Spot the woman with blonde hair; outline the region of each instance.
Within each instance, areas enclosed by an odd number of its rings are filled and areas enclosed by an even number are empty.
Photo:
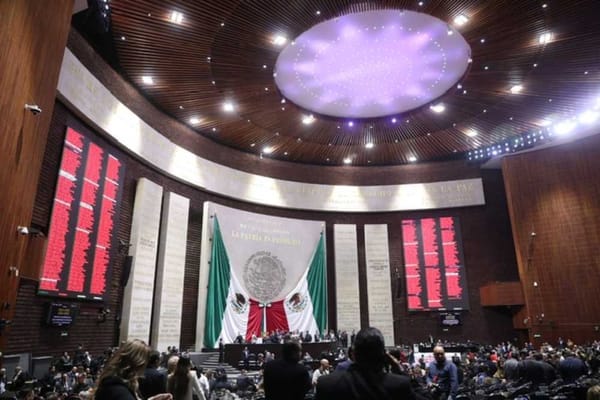
[[[119,348],[107,362],[104,367],[103,371],[98,380],[98,386],[94,396],[94,400],[139,400],[140,398],[138,387],[138,377],[143,376],[150,351],[150,348],[142,341],[136,339],[125,343]],[[167,393],[151,397],[147,400],[171,400],[172,396]]]
[[[174,400],[192,400],[194,394],[201,400],[205,400],[205,397],[197,379],[191,372],[191,360],[187,357],[181,356],[173,373],[169,374],[167,382],[167,391],[172,394]]]

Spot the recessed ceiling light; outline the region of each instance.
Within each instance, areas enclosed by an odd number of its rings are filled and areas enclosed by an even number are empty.
[[[221,27],[225,26],[225,24],[223,21],[220,25]]]
[[[181,105],[180,104],[179,109],[183,110],[185,108]]]
[[[263,64],[262,68],[265,69],[267,68],[267,65],[265,64]]]
[[[282,46],[287,42],[287,38],[285,36],[281,35],[277,35],[273,37],[272,42],[273,44],[278,46]]]
[[[312,115],[303,116],[302,121],[303,124],[308,125],[309,125],[315,122],[316,118],[311,114]]]
[[[269,91],[269,88],[267,87],[264,88],[265,91]]]
[[[442,103],[437,103],[439,104],[432,105],[431,104],[430,109],[436,113],[441,113],[445,111],[445,105]]]
[[[543,5],[542,3],[542,8],[547,8],[548,6],[545,2]]]
[[[152,77],[150,76],[143,76],[142,79],[143,83],[148,84],[153,84],[154,82]]]
[[[353,127],[354,125],[353,121],[349,121],[348,124],[349,127]]]
[[[126,39],[126,37],[125,36],[121,36],[121,40],[125,41]]]
[[[416,162],[417,160],[418,159],[414,156],[409,156],[408,159],[409,162]]]
[[[541,44],[545,44],[549,43],[552,39],[553,38],[553,34],[551,32],[547,32],[540,35],[539,39],[539,43]]]
[[[267,146],[263,148],[262,152],[265,154],[271,154],[274,150],[274,148],[270,146]]]
[[[462,14],[460,14],[454,18],[454,24],[458,26],[462,26],[466,24],[469,20],[469,18]]]
[[[486,39],[484,38],[480,39],[481,44],[482,43],[485,43]]]
[[[284,151],[284,155],[287,156],[288,154],[287,150],[285,153]]]
[[[344,158],[343,162],[345,163],[343,164],[350,164],[352,162],[351,158],[347,157],[348,158]]]
[[[255,147],[255,143],[251,143],[250,146],[251,147]]]
[[[467,90],[463,90],[463,94],[467,95],[466,94],[468,93]]]
[[[371,142],[369,142],[365,144],[365,147],[368,149],[370,149],[374,147],[374,144]]]
[[[489,69],[489,66],[484,66],[484,69],[487,70]]]
[[[173,11],[170,16],[170,21],[174,23],[181,24],[183,20],[183,15],[181,12]]]
[[[537,68],[538,64],[536,63],[534,63],[533,66],[535,68]]]
[[[395,124],[397,121],[397,119],[396,118],[392,118],[391,122]]]
[[[478,132],[472,129],[470,129],[465,132],[465,134],[469,137],[474,137],[478,135]]]
[[[191,117],[189,120],[190,124],[196,125],[197,124],[200,122],[200,119],[196,117]]]
[[[216,132],[217,129],[214,127],[212,129],[213,132]]]
[[[320,15],[321,13],[321,11],[317,10],[316,13],[316,15]]]
[[[234,105],[230,102],[227,102],[223,103],[223,110],[227,112],[233,112],[234,110]]]
[[[515,85],[510,88],[510,92],[513,94],[517,94],[521,92],[523,88],[523,86],[519,84],[517,85]]]
[[[281,101],[282,104],[286,103],[286,99],[284,98],[282,98]]]

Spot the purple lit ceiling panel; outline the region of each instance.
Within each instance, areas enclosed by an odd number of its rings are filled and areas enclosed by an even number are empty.
[[[440,97],[460,80],[466,72],[471,54],[469,45],[460,34],[445,22],[427,14],[403,10],[381,10],[350,14],[320,23],[303,33],[280,52],[276,65],[275,82],[284,96],[303,108],[328,116],[355,118],[374,118],[405,112],[422,106]]]

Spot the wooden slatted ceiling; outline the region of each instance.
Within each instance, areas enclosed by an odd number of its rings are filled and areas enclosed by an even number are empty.
[[[338,165],[351,156],[354,165],[389,165],[407,163],[412,155],[420,161],[454,158],[471,149],[539,128],[541,121],[550,116],[563,116],[583,110],[591,99],[600,95],[600,25],[596,20],[600,12],[600,1],[555,1],[525,0],[478,1],[474,0],[425,0],[420,7],[417,1],[396,0],[359,2],[348,0],[299,0],[295,1],[265,0],[240,1],[230,0],[170,0],[111,0],[112,35],[121,68],[127,77],[164,112],[182,121],[200,134],[231,147],[259,155],[266,145],[275,149],[268,157],[302,163]],[[451,90],[442,100],[447,108],[443,114],[435,115],[426,107],[397,116],[396,124],[389,118],[356,121],[351,130],[340,119],[320,117],[310,126],[301,125],[303,110],[288,101],[283,105],[272,75],[278,51],[271,43],[272,34],[283,31],[292,39],[319,22],[349,13],[386,8],[405,9],[424,12],[449,22],[462,12],[471,18],[460,31],[471,46],[473,62],[459,89]],[[235,115],[224,114],[221,106],[226,99],[234,99],[237,106]],[[539,36],[548,30],[554,33],[554,41],[546,46],[539,45]],[[184,19],[180,26],[168,21],[172,11],[182,12]],[[520,95],[510,95],[508,88],[520,82],[525,88]],[[155,83],[149,87],[140,80],[143,75],[152,75]],[[472,139],[465,134],[471,128],[480,134]],[[190,117],[200,117],[200,123],[192,126],[189,122]],[[365,149],[366,142],[374,142],[373,149]]]

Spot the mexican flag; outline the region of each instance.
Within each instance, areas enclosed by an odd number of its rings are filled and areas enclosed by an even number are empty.
[[[208,286],[207,307],[205,318],[204,347],[216,348],[220,337],[226,343],[232,343],[239,334],[249,341],[253,334],[260,337],[265,326],[268,333],[277,329],[284,331],[308,331],[312,334],[325,331],[327,327],[327,295],[325,246],[323,234],[319,238],[310,263],[293,289],[280,300],[269,302],[260,301],[251,297],[242,283],[242,279],[231,266],[218,221],[215,215]]]

